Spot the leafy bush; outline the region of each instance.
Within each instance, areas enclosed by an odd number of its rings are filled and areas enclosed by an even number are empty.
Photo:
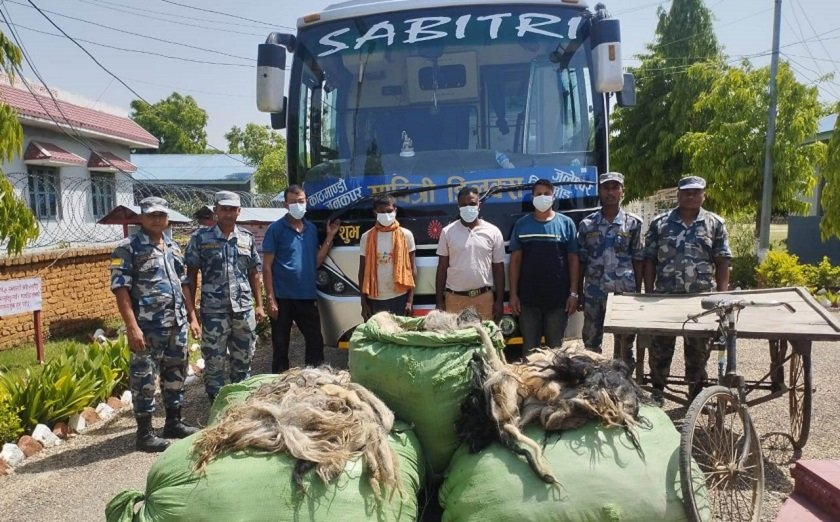
[[[755,214],[751,213],[728,215],[726,218],[726,224],[729,237],[729,243],[733,258],[749,258],[757,255],[757,243],[755,233]]]
[[[735,289],[735,288],[746,289],[753,288],[757,285],[756,274],[756,270],[759,264],[758,257],[754,255],[753,256],[737,257],[733,257],[731,261],[730,282],[730,288]]]
[[[94,342],[89,345],[85,354],[80,356],[77,349],[67,348],[66,355],[77,363],[78,367],[77,373],[94,375],[99,384],[96,396],[96,401],[104,401],[113,394],[118,394],[127,388],[128,382],[130,353],[125,335],[121,335],[116,341],[109,340],[103,343]]]
[[[36,374],[27,369],[25,373],[0,375],[0,395],[8,396],[8,401],[17,411],[21,427],[25,430],[30,430],[39,423],[51,424],[64,420],[90,406],[106,399],[115,391],[121,391],[127,385],[129,352],[125,337],[121,336],[117,341],[109,341],[101,345],[95,342],[88,346],[74,345],[67,347],[64,353],[47,363],[41,372]]]
[[[758,264],[758,259],[756,251],[755,224],[755,213],[744,213],[742,214],[727,215],[726,220],[730,249],[732,253],[730,277],[730,287],[744,289],[756,287],[756,277],[755,270]]]
[[[806,274],[807,270],[804,266],[799,264],[797,256],[783,251],[769,251],[764,261],[760,263],[756,269],[756,276],[759,287],[772,288],[794,286],[803,286],[807,284]]]
[[[8,397],[4,396],[0,396],[0,444],[8,442],[15,442],[23,434],[23,430],[17,410],[13,408]]]
[[[0,376],[0,386],[8,392],[12,404],[18,408],[22,427],[29,431],[39,423],[51,424],[68,418],[94,402],[98,383],[92,374],[77,376],[73,365],[62,356],[46,365],[40,374],[33,374],[28,368],[23,376]]]
[[[806,265],[804,268],[807,286],[816,290],[822,289],[837,292],[840,288],[840,266],[832,266],[828,257],[826,255],[818,265]]]

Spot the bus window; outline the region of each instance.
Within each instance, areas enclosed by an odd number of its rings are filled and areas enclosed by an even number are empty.
[[[590,133],[594,124],[588,96],[590,86],[587,80],[588,72],[585,68],[562,68],[558,70],[557,65],[549,64],[534,65],[532,83],[529,102],[526,153],[533,154],[547,153],[555,151],[584,151],[590,148]]]
[[[489,66],[482,71],[483,83],[483,117],[486,121],[484,141],[487,149],[508,152],[522,152],[521,137],[527,98],[529,75],[529,67]]]

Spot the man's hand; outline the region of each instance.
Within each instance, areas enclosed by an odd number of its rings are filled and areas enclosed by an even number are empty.
[[[568,315],[572,315],[577,311],[578,307],[578,298],[570,295],[567,299],[565,310]]]
[[[405,307],[405,316],[410,317],[412,317],[413,313],[413,305],[411,301],[407,301]]]
[[[585,306],[584,304],[585,300],[584,295],[581,293],[579,296],[577,304],[577,311],[583,311]]]
[[[520,300],[517,295],[511,295],[509,299],[509,306],[513,315],[518,316],[521,314],[521,305]]]
[[[268,300],[268,316],[273,320],[277,320],[279,310],[276,301],[272,298]]]
[[[256,322],[259,323],[263,321],[266,317],[266,314],[262,306],[257,306],[255,309],[255,314]]]
[[[341,224],[341,220],[339,218],[328,223],[326,230],[327,238],[331,243],[332,240],[338,232],[340,228]]]
[[[190,332],[194,340],[199,340],[201,337],[201,327],[198,320],[194,317],[189,324]]]
[[[143,333],[139,326],[135,325],[135,326],[127,328],[127,337],[130,350],[135,353],[143,353],[146,349],[144,334]]]
[[[501,319],[503,315],[503,302],[494,301],[493,308],[493,318],[494,322],[498,324]]]

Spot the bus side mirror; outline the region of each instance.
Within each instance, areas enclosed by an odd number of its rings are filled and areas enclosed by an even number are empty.
[[[257,108],[262,112],[276,113],[284,111],[285,68],[286,62],[286,48],[278,43],[283,35],[272,33],[268,38],[267,43],[258,45],[257,74]]]
[[[620,24],[618,19],[608,18],[598,18],[593,21],[590,34],[592,50],[594,77],[594,86],[597,92],[604,93],[621,91],[623,86],[624,78],[622,67],[620,32]]]
[[[617,93],[617,105],[620,107],[636,107],[636,92],[634,75],[630,73],[624,73],[624,81],[622,90]]]

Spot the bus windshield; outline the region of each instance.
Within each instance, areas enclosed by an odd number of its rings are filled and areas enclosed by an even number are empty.
[[[310,209],[338,210],[368,195],[394,189],[460,183],[486,190],[496,185],[529,183],[540,178],[563,182],[594,181],[597,174],[599,117],[590,80],[586,11],[564,6],[498,6],[441,8],[381,14],[318,24],[298,32],[290,93],[289,122],[290,181],[304,185]],[[401,198],[401,208],[454,203],[456,188],[425,191]],[[566,184],[557,187],[557,198],[582,201],[595,195],[593,184]],[[499,191],[486,204],[521,201],[522,191]]]

